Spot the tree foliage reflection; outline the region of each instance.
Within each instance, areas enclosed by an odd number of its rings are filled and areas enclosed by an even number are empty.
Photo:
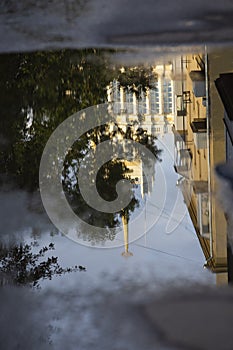
[[[82,139],[76,142],[68,153],[64,164],[63,179],[63,187],[67,195],[67,198],[73,208],[74,212],[85,222],[96,227],[114,228],[118,225],[121,217],[125,214],[129,218],[131,214],[139,205],[139,199],[136,195],[133,188],[131,195],[131,200],[127,207],[114,214],[101,212],[89,206],[84,200],[81,194],[78,181],[78,171],[81,165],[81,161],[85,157],[86,153],[82,151],[80,145],[84,144],[83,139],[85,139],[89,149],[97,146],[103,142],[109,140],[113,140],[118,138],[122,139],[135,141],[143,145],[152,152],[155,161],[161,161],[160,157],[161,153],[156,144],[157,137],[148,135],[147,131],[140,127],[135,127],[135,125],[128,125],[125,130],[117,124],[114,124],[112,128],[108,125],[104,125],[96,129],[90,130],[82,136]],[[116,153],[112,152],[112,159],[101,166],[97,174],[96,181],[96,186],[100,196],[107,201],[112,201],[117,198],[116,185],[120,180],[127,179],[133,182],[133,177],[123,159],[119,158],[118,149],[121,143],[117,143]],[[107,239],[112,241],[115,237],[115,230],[108,230],[105,237],[96,237],[96,231],[90,229],[86,232],[83,228],[81,235],[85,240],[96,242]],[[134,161],[147,163],[147,157],[136,153],[132,156]],[[148,165],[154,167],[154,163]]]
[[[85,108],[106,102],[106,86],[114,79],[118,79],[122,85],[133,91],[137,92],[139,87],[144,91],[153,86],[152,70],[141,67],[129,69],[123,74],[119,74],[119,70],[113,68],[108,55],[112,52],[94,49],[86,49],[84,50],[65,50],[49,52],[39,52],[19,54],[8,54],[0,56],[0,71],[1,75],[0,86],[1,90],[0,99],[1,108],[0,113],[0,173],[12,177],[19,186],[30,191],[38,189],[38,177],[40,160],[45,145],[51,134],[61,122],[74,113]],[[63,185],[74,211],[78,212],[84,220],[94,226],[107,227],[115,227],[122,213],[106,214],[89,207],[84,201],[80,193],[77,181],[71,185],[71,176],[75,176],[76,169],[90,147],[90,142],[96,144],[115,137],[117,132],[121,134],[122,138],[134,140],[144,145],[154,153],[155,159],[159,159],[159,151],[155,144],[155,140],[140,127],[136,130],[131,124],[125,132],[117,124],[113,132],[108,133],[108,126],[102,126],[83,135],[73,146],[67,155],[64,165],[63,178]],[[97,187],[101,196],[106,200],[113,200],[116,195],[116,183],[122,179],[129,178],[129,171],[123,161],[116,158],[102,166],[98,173],[97,180]],[[108,235],[104,237],[93,237],[88,231],[84,239],[97,241],[99,240],[114,239],[114,235]],[[134,195],[127,209],[129,216],[139,204],[137,199]]]
[[[5,283],[12,283],[18,285],[29,285],[34,287],[38,287],[41,281],[47,279],[51,280],[53,276],[78,271],[82,271],[86,268],[82,266],[77,266],[66,268],[61,267],[58,262],[58,257],[52,256],[44,259],[45,254],[50,251],[54,250],[54,245],[55,244],[51,243],[47,246],[42,247],[36,254],[33,250],[34,246],[31,242],[30,244],[26,244],[14,245],[10,247],[11,248],[2,246],[0,250],[0,268],[2,283],[5,279]]]
[[[30,190],[38,188],[38,172],[41,155],[48,138],[56,127],[69,116],[77,111],[106,101],[106,86],[112,76],[113,71],[102,51],[89,49],[76,51],[68,50],[53,52],[39,52],[24,54],[0,55],[0,69],[1,77],[0,86],[1,90],[0,99],[1,108],[0,113],[0,124],[1,148],[0,159],[1,173],[12,175],[20,186]]]

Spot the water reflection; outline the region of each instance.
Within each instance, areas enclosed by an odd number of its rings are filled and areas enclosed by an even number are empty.
[[[128,348],[138,349],[139,345],[132,346],[133,335],[140,325],[144,335],[143,342],[149,341],[148,350],[155,347],[154,330],[144,333],[147,326],[144,316],[137,322],[129,300],[139,292],[141,304],[162,286],[172,285],[171,299],[173,303],[175,283],[187,284],[187,281],[194,281],[207,284],[226,284],[232,281],[232,222],[230,186],[220,187],[215,172],[216,165],[232,158],[231,98],[228,98],[230,73],[232,69],[232,49],[212,50],[159,58],[145,65],[128,65],[113,63],[111,55],[115,58],[113,50],[66,50],[54,52],[40,52],[0,56],[1,82],[0,109],[1,222],[1,236],[15,234],[15,241],[0,244],[1,270],[1,284],[41,285],[42,290],[52,286],[53,292],[43,297],[46,302],[42,314],[49,314],[49,322],[65,329],[63,315],[68,315],[71,323],[76,325],[78,316],[79,325],[73,332],[69,331],[76,349],[77,339],[87,346],[83,335],[88,333],[95,344],[97,335],[109,341],[108,348],[112,347],[113,322],[112,310],[116,310],[116,320],[122,322],[122,309],[128,311],[134,326],[129,333]],[[81,110],[83,121],[87,115],[87,107],[104,104],[107,116],[111,117],[111,122],[91,128],[80,137],[67,149],[64,159],[55,159],[49,174],[51,187],[58,177],[73,212],[83,220],[69,241],[49,220],[40,200],[38,172],[42,153],[51,133],[71,115]],[[87,169],[87,174],[82,177],[89,184],[94,174],[98,195],[109,203],[117,198],[117,182],[130,181],[130,203],[116,212],[104,212],[85,201],[80,188],[79,173]],[[108,151],[115,156],[101,165],[96,173],[95,163],[98,145],[109,141]],[[134,141],[152,153],[154,157],[149,159],[135,147],[129,147],[128,141]],[[169,307],[165,330],[176,330],[174,322]],[[179,310],[184,307],[188,314],[189,323],[194,320],[189,313],[192,308],[184,304],[178,291]],[[162,318],[149,302],[150,315],[157,325]],[[229,182],[232,178],[230,163],[228,171],[218,167],[219,174]],[[114,288],[123,290],[121,297],[113,308],[112,303]],[[65,222],[64,208],[51,201],[59,215],[59,221]],[[53,339],[56,346],[64,334],[57,332]],[[66,289],[65,295],[66,301],[60,299],[61,286]],[[200,299],[201,308],[208,304],[208,299]],[[211,313],[218,306],[219,298],[211,308]],[[103,314],[108,316],[107,321],[99,322]],[[220,203],[218,195],[221,191],[224,207]],[[102,248],[114,247],[114,249],[92,249],[92,246]],[[69,311],[70,305],[74,306],[74,315]],[[102,337],[108,329],[111,336]],[[92,321],[85,323],[84,319],[89,319],[91,313]],[[158,348],[164,348],[157,338]],[[94,229],[86,229],[86,222]],[[28,310],[28,299],[23,308]],[[110,290],[109,295],[105,294],[105,289]],[[101,156],[105,160],[105,149]],[[58,172],[61,161],[62,172]],[[226,310],[220,303],[219,309]],[[170,320],[172,327],[166,327]],[[75,273],[86,269],[85,273]],[[8,290],[11,297],[12,286]],[[64,144],[68,135],[64,135]],[[109,306],[106,311],[106,299]]]
[[[137,66],[119,65],[111,63],[111,54],[115,54],[115,50],[66,50],[54,52],[39,52],[24,54],[0,55],[1,78],[1,152],[0,156],[1,172],[1,183],[12,181],[20,187],[30,191],[38,190],[38,175],[41,156],[47,140],[59,124],[72,114],[87,107],[106,102],[108,106],[108,112],[113,122],[88,131],[68,149],[63,166],[62,182],[66,197],[74,212],[91,226],[110,229],[104,233],[87,230],[81,225],[75,234],[79,241],[93,245],[104,246],[114,241],[121,241],[125,248],[123,255],[130,256],[129,243],[146,232],[141,225],[137,232],[129,226],[148,199],[155,206],[157,200],[163,212],[162,200],[154,197],[156,180],[159,172],[157,162],[162,159],[160,166],[163,170],[163,153],[161,149],[166,146],[161,141],[173,133],[174,169],[177,175],[177,189],[182,191],[198,239],[206,260],[205,265],[217,274],[217,280],[227,282],[227,225],[224,213],[216,197],[218,186],[214,170],[216,164],[225,160],[225,149],[224,126],[220,119],[223,115],[223,106],[214,83],[220,74],[232,70],[231,61],[231,50],[210,51],[179,55],[153,63]],[[112,201],[117,197],[116,184],[121,180],[129,180],[132,185],[130,205],[114,213],[106,213],[97,210],[86,203],[80,191],[77,173],[83,168],[93,165],[87,154],[92,150],[94,159],[96,147],[105,141],[111,141],[114,158],[101,166],[96,177],[96,184],[99,195],[106,201]],[[130,151],[123,144],[123,140],[132,140],[146,147],[155,157],[153,162],[131,150],[131,159],[122,157]],[[177,205],[169,207],[170,215],[177,214]],[[157,211],[150,206],[151,216],[158,216]],[[178,224],[182,224],[182,215],[177,219]],[[51,176],[59,176],[55,168]],[[151,227],[153,220],[144,224]],[[230,148],[230,137],[228,137],[228,153]],[[91,167],[87,173],[93,172]],[[118,230],[120,226],[121,237]]]

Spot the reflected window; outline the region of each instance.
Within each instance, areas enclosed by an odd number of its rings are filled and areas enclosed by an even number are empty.
[[[158,83],[157,81],[155,84],[155,89],[151,89],[150,92],[150,103],[151,113],[158,114],[159,114],[160,110],[159,98]]]
[[[140,100],[139,102],[139,106],[138,110],[139,114],[146,114],[147,112],[146,98],[146,94],[143,92],[141,92]]]
[[[173,107],[172,98],[173,100],[172,91],[172,87],[171,80],[165,79],[163,84],[163,88],[164,106],[164,113],[167,114],[173,113],[172,112],[172,105]]]
[[[203,237],[208,238],[209,238],[210,234],[209,219],[209,197],[208,193],[199,193],[198,195],[197,193],[198,207],[198,217],[197,217],[199,229],[200,229],[200,233]]]
[[[127,111],[129,114],[133,114],[133,93],[128,91],[126,94],[127,110]]]
[[[117,80],[113,80],[112,85],[113,102],[115,103],[114,106],[114,113],[118,114],[119,112],[120,114],[120,84]]]

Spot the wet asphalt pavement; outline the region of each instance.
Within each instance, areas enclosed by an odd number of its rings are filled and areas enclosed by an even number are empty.
[[[186,46],[204,44],[231,44],[233,29],[233,2],[229,0],[218,1],[200,0],[194,1],[174,0],[149,0],[145,1],[133,0],[116,0],[112,1],[100,0],[79,1],[71,0],[64,1],[60,0],[43,1],[27,0],[20,2],[3,0],[0,4],[0,31],[1,35],[0,46],[1,52],[64,48],[95,47],[140,47],[151,46],[162,50],[167,46]]]

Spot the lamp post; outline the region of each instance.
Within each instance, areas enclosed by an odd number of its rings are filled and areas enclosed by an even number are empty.
[[[129,218],[128,213],[127,211],[123,211],[122,220],[124,236],[124,247],[125,249],[123,253],[122,252],[122,256],[127,257],[133,256],[133,253],[131,252],[129,252],[129,241],[128,226]]]

